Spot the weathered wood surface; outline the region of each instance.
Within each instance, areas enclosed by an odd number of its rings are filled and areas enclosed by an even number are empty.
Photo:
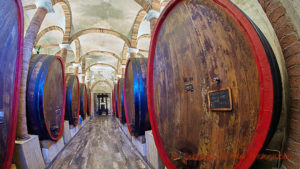
[[[119,117],[118,110],[118,108],[117,104],[118,106],[117,101],[118,98],[117,87],[118,89],[117,84],[115,84],[114,87],[114,92],[115,96],[114,101],[114,106],[115,112],[117,119]]]
[[[0,57],[0,61],[1,65],[0,70],[0,134],[0,168],[5,169],[10,168],[12,156],[13,154],[15,137],[16,133],[17,115],[19,94],[21,66],[22,59],[24,22],[23,17],[23,13],[21,1],[17,0],[12,0],[10,1],[0,1],[1,8],[0,13]]]
[[[62,134],[65,112],[65,83],[63,63],[60,57],[55,56],[41,55],[36,55],[32,57],[28,76],[27,93],[26,99],[27,117],[27,122],[29,129],[29,133],[39,135],[39,139],[49,139],[56,140],[60,138]]]
[[[153,132],[158,150],[166,166],[170,168],[180,167],[209,168],[249,168],[263,145],[268,133],[272,118],[274,97],[273,88],[273,81],[269,61],[259,37],[246,17],[232,4],[228,1],[214,0],[192,0],[190,1],[173,1],[164,11],[159,20],[151,42],[147,81],[148,89],[148,104]],[[208,91],[230,88],[232,99],[232,111],[209,111]],[[184,158],[176,160],[177,155],[181,153],[197,156],[195,160]]]
[[[125,135],[121,133],[119,126],[114,118],[101,116],[102,117],[97,116],[90,121],[84,126],[59,155],[53,163],[47,168],[51,169],[55,169],[59,168],[66,169],[108,169],[112,168],[119,169],[144,169],[148,168],[144,161],[136,155],[137,151],[133,149]]]
[[[86,85],[82,83],[80,85],[80,114],[83,119],[86,119],[87,113],[87,103],[88,105],[87,92]]]
[[[78,124],[79,120],[80,102],[80,86],[78,77],[75,75],[67,75],[66,78],[66,107],[65,120],[68,120],[70,124],[75,126]]]
[[[87,88],[87,115],[90,116],[91,116],[91,93],[90,88]]]
[[[118,115],[119,115],[118,117],[122,124],[126,123],[125,113],[124,106],[124,99],[123,92],[124,82],[124,78],[120,78],[122,79],[119,79],[117,89],[117,103]]]
[[[127,63],[125,74],[124,87],[124,103],[125,113],[127,125],[131,135],[138,136],[144,135],[146,130],[151,130],[151,127],[149,119],[147,104],[147,93],[146,82],[147,62],[147,58],[130,58]]]

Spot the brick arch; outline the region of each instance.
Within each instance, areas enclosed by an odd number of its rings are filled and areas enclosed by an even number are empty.
[[[148,13],[144,10],[140,10],[137,15],[134,22],[132,29],[131,38],[131,47],[133,48],[137,48],[138,37],[138,33],[140,26],[141,23],[144,19],[147,14]]]
[[[144,34],[138,37],[138,42],[140,39],[147,38],[151,38],[151,35],[149,34]]]
[[[161,2],[160,6],[162,7],[167,5],[170,1],[171,0],[163,0],[165,1]]]
[[[115,71],[116,73],[117,69],[117,68],[112,65],[104,63],[96,63],[91,65],[90,65],[84,70],[89,70],[91,67],[99,65],[101,66],[105,66],[113,68]]]
[[[111,89],[113,89],[113,85],[111,83],[110,84],[108,80],[99,80],[97,81],[92,84],[91,91],[93,91],[94,87],[99,83],[104,83],[108,85]]]
[[[100,28],[90,28],[83,30],[76,33],[70,38],[69,43],[71,44],[74,40],[79,38],[81,36],[86,35],[92,33],[100,33],[112,35],[123,40],[128,46],[131,46],[131,44],[128,38],[124,35],[116,31],[108,29]]]
[[[158,11],[159,13],[161,5],[160,0],[152,0],[152,10]]]
[[[58,31],[62,33],[64,36],[64,31],[61,27],[57,26],[51,26],[49,27],[48,27],[39,32],[36,38],[34,46],[36,48],[39,41],[46,33],[53,31]]]
[[[300,84],[299,82],[300,72],[300,40],[297,34],[295,26],[292,22],[285,9],[281,2],[277,0],[258,0],[266,14],[279,40],[283,53],[288,74],[289,82],[290,95],[289,96],[290,106],[288,112],[290,118],[289,123],[289,130],[287,142],[286,155],[292,155],[292,157],[287,157],[290,159],[284,159],[282,168],[296,169],[300,167],[299,159],[298,161],[296,160],[300,158],[299,150],[300,140],[300,128],[294,126],[300,126],[300,118],[299,114],[300,104],[300,92],[299,88]]]
[[[139,4],[143,9],[144,10],[147,12],[151,9],[151,4],[146,0],[135,0],[135,2]]]
[[[88,52],[82,56],[81,57],[79,61],[80,61],[84,58],[90,55],[102,54],[114,56],[112,57],[116,58],[120,63],[121,59],[117,54],[116,54],[112,52],[106,51],[95,50],[93,51]]]
[[[69,4],[67,0],[52,0],[53,7],[56,4],[60,4],[64,12],[65,18],[65,27],[63,41],[62,43],[66,43],[65,44],[69,42],[70,35],[71,31],[72,21],[72,12]]]
[[[74,41],[76,49],[75,56],[75,61],[78,62],[79,62],[81,53],[81,45],[79,39],[75,39]]]

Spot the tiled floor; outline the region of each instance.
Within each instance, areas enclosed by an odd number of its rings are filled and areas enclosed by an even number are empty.
[[[88,122],[78,133],[65,148],[57,157],[56,160],[47,168],[54,169],[121,169],[144,169],[148,168],[146,164],[137,156],[135,151],[129,142],[121,132],[116,121],[110,116],[98,116]]]

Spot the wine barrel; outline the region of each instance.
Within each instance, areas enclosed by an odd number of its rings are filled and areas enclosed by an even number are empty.
[[[119,117],[117,105],[119,105],[117,103],[118,95],[117,88],[117,84],[115,84],[114,87],[114,105],[115,115],[118,119]]]
[[[80,102],[80,86],[78,77],[75,75],[67,75],[66,78],[66,106],[65,119],[68,120],[70,125],[74,125],[75,126],[78,124],[79,120]]]
[[[150,120],[155,141],[162,160],[168,168],[229,168],[249,168],[264,145],[270,132],[275,117],[281,110],[277,104],[281,104],[280,77],[276,71],[278,67],[270,48],[265,48],[265,40],[260,39],[260,36],[245,15],[229,1],[217,0],[181,0],[170,2],[159,18],[151,39],[147,75],[147,98]]]
[[[40,135],[39,136],[40,139],[47,139],[58,140],[61,136],[63,131],[65,112],[65,103],[66,99],[65,92],[65,84],[64,67],[63,62],[61,58],[57,56],[41,55],[34,55],[31,59],[29,68],[29,72],[27,81],[26,102],[26,112],[28,129],[30,134]]]
[[[112,102],[111,100],[112,106],[112,113],[113,111],[112,116],[113,116],[117,115],[115,114],[114,101],[115,100],[114,89],[112,91],[112,100],[111,98]]]
[[[87,113],[87,103],[88,105],[87,92],[86,85],[82,83],[80,83],[80,114],[83,119],[86,119]]]
[[[138,136],[145,135],[145,130],[151,130],[151,127],[149,119],[147,104],[146,71],[147,73],[147,58],[130,58],[127,63],[125,72],[124,85],[124,105],[125,111],[126,121],[130,134],[137,137]]]
[[[90,88],[87,88],[87,115],[90,116],[91,114],[91,93]]]
[[[124,104],[123,89],[124,82],[124,78],[120,78],[122,79],[119,79],[117,89],[117,105],[118,113],[118,117],[121,123],[124,124],[126,123],[125,115]]]
[[[11,165],[12,155],[13,157],[16,130],[17,118],[18,104],[19,94],[20,80],[22,65],[23,41],[24,33],[23,35],[24,27],[23,10],[22,5],[20,0],[12,0],[8,1],[0,1],[1,8],[0,13],[0,58],[0,62],[2,66],[0,68],[0,113],[0,169],[9,169]]]

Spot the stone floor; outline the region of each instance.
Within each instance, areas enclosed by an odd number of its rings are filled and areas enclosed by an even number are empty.
[[[53,169],[144,169],[148,168],[146,163],[137,155],[136,150],[132,146],[129,141],[120,130],[117,123],[113,117],[109,116],[98,116],[88,122],[69,143],[62,151],[57,157],[52,164],[51,164],[46,168]]]

